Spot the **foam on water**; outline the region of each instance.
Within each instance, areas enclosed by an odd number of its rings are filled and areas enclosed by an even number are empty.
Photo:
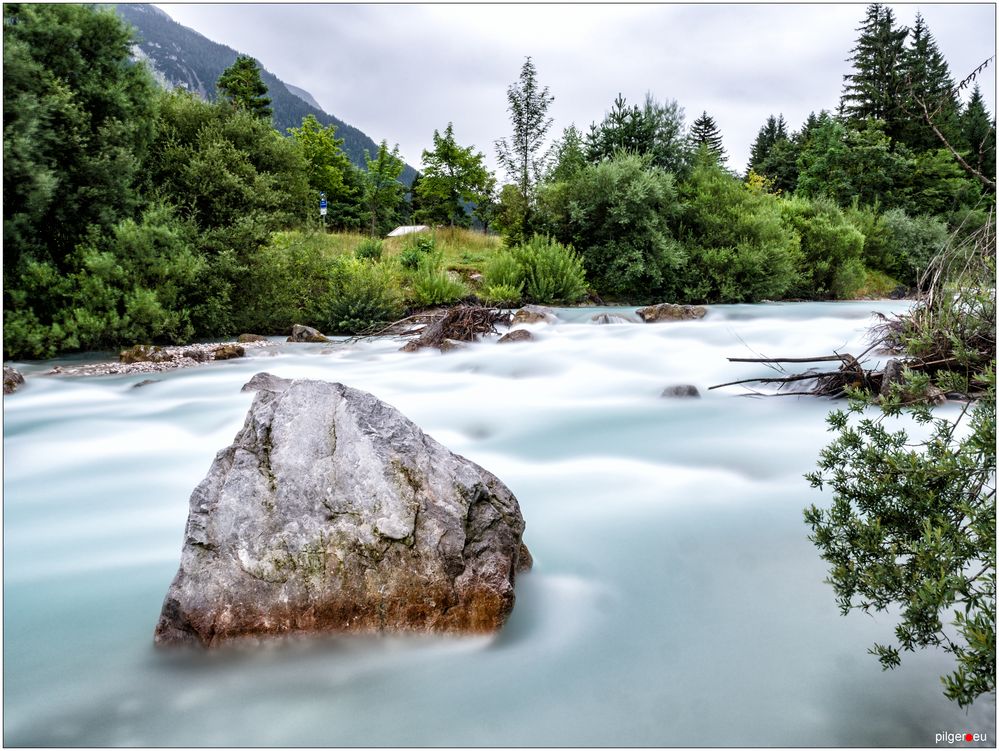
[[[15,745],[928,745],[941,730],[995,733],[994,702],[982,701],[967,715],[941,697],[938,676],[950,668],[943,653],[906,654],[903,668],[885,674],[866,650],[874,641],[891,639],[890,615],[840,617],[800,512],[805,505],[826,500],[802,479],[829,438],[823,421],[831,402],[805,398],[746,398],[739,387],[709,391],[710,385],[771,373],[764,365],[728,363],[728,357],[817,355],[864,351],[872,311],[901,312],[905,303],[714,305],[705,320],[652,325],[590,323],[598,312],[633,317],[634,309],[579,308],[559,311],[562,324],[529,326],[537,341],[500,346],[489,340],[452,353],[399,353],[396,340],[277,346],[242,359],[149,376],[66,378],[40,376],[52,363],[20,363],[29,382],[4,402],[4,741]],[[536,569],[519,580],[517,606],[504,631],[492,639],[319,639],[210,654],[165,655],[151,647],[152,629],[179,558],[189,494],[241,425],[253,395],[239,389],[254,373],[265,370],[279,376],[339,381],[370,392],[396,407],[438,440],[497,474],[518,494]],[[664,386],[695,384],[702,399],[663,399]]]

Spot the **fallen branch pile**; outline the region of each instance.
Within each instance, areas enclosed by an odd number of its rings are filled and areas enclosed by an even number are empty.
[[[779,372],[784,372],[781,364],[794,363],[841,362],[840,367],[833,371],[824,371],[808,370],[803,373],[772,377],[742,379],[709,387],[709,390],[735,385],[751,383],[779,383],[777,395],[789,394],[837,397],[845,395],[847,388],[859,388],[876,393],[881,391],[883,374],[864,369],[859,359],[853,355],[836,353],[832,355],[801,358],[727,358],[731,362],[741,362],[762,363],[772,366]],[[810,388],[794,390],[784,388],[792,384],[803,384],[813,381]],[[861,355],[866,355],[869,350]]]
[[[449,348],[455,342],[468,342],[477,341],[481,335],[498,334],[497,326],[511,326],[512,313],[475,305],[459,305],[454,307],[421,312],[392,323],[377,331],[360,338],[379,336],[394,336],[411,340],[402,348],[407,351],[414,351],[423,347]]]

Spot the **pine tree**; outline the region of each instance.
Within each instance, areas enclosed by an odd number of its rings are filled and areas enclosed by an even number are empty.
[[[747,175],[752,172],[770,179],[773,188],[785,192],[793,192],[797,179],[797,159],[799,150],[788,134],[786,122],[782,114],[778,117],[770,116],[761,128],[755,141],[751,147],[750,160],[747,167]]]
[[[866,19],[859,29],[860,35],[848,61],[853,64],[853,72],[843,77],[845,82],[840,104],[841,117],[850,125],[859,127],[867,118],[876,118],[885,121],[885,132],[893,139],[898,138],[906,118],[902,98],[902,61],[905,55],[905,42],[908,32],[906,28],[895,28],[895,15],[890,8],[876,3],[868,6]]]
[[[568,181],[587,165],[587,157],[584,147],[584,136],[573,124],[565,129],[561,138],[554,143],[548,160],[550,169],[546,179],[550,182]]]
[[[233,65],[223,71],[216,84],[216,88],[220,96],[237,108],[246,110],[263,119],[270,119],[272,114],[270,98],[266,96],[268,89],[262,80],[259,67],[251,57],[239,56]]]
[[[698,149],[703,146],[716,158],[719,163],[723,163],[726,159],[725,151],[723,147],[721,134],[713,118],[703,111],[701,116],[692,123],[690,130],[689,139],[692,147]]]
[[[996,175],[996,132],[994,119],[990,120],[979,86],[976,84],[973,89],[971,98],[960,117],[960,125],[963,144],[967,146],[969,153],[967,160],[971,166],[990,179],[994,179]]]
[[[626,101],[620,94],[600,125],[592,123],[585,142],[587,158],[593,163],[612,158],[620,151],[638,154],[646,158],[650,165],[660,167],[676,174],[684,173],[688,165],[688,146],[684,133],[684,112],[675,100],[658,101],[648,92],[643,106],[627,106]]]
[[[903,122],[899,135],[901,140],[914,149],[921,151],[938,149],[942,145],[938,137],[926,121],[923,105],[930,111],[934,123],[948,140],[954,140],[960,134],[959,117],[959,106],[949,68],[921,14],[917,13],[909,44],[904,53],[901,63],[901,74],[907,119]]]

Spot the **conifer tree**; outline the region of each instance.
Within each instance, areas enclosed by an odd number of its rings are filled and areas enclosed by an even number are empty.
[[[972,167],[987,177],[994,179],[996,174],[996,132],[994,119],[990,120],[979,86],[976,84],[973,89],[971,98],[960,117],[960,125],[963,144],[968,148],[969,154],[967,160]]]
[[[917,13],[909,44],[904,53],[901,62],[901,74],[906,112],[910,115],[902,122],[899,136],[908,146],[919,151],[939,149],[942,144],[925,119],[923,103],[932,115],[934,123],[949,141],[960,135],[959,118],[959,106],[949,68],[921,14]]]
[[[726,159],[725,151],[723,147],[721,134],[713,118],[703,111],[701,116],[692,123],[689,136],[690,145],[696,150],[703,146],[716,158],[719,163],[723,163]]]
[[[788,132],[786,123],[782,114],[778,117],[770,116],[760,130],[751,148],[750,160],[747,167],[747,176],[751,172],[764,176],[770,180],[774,189],[784,192],[792,192],[796,186],[797,174],[797,159],[799,150]]]
[[[844,87],[840,104],[840,113],[848,125],[859,127],[867,118],[876,118],[884,121],[886,135],[897,140],[907,116],[903,109],[901,65],[905,54],[905,42],[908,32],[905,28],[896,28],[894,12],[886,6],[876,3],[868,6],[865,21],[858,30],[860,35],[848,61],[853,64],[853,72],[844,76]]]
[[[584,146],[584,136],[573,124],[565,129],[561,138],[553,144],[549,158],[550,170],[546,179],[551,182],[566,181],[575,176],[588,162]]]
[[[233,65],[223,71],[216,84],[219,96],[237,108],[246,110],[263,119],[270,119],[272,114],[270,98],[266,96],[268,89],[262,80],[259,67],[251,57],[239,56]]]
[[[620,94],[600,125],[591,124],[585,143],[587,156],[591,163],[613,158],[618,152],[634,153],[646,158],[652,166],[660,167],[676,174],[684,173],[688,165],[688,146],[684,133],[684,112],[675,100],[657,101],[651,93],[647,93],[643,106],[627,106],[626,101]]]

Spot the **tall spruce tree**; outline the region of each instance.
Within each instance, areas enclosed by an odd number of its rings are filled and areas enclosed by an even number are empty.
[[[523,64],[518,81],[508,87],[507,93],[508,105],[513,132],[510,141],[504,138],[495,142],[499,162],[520,191],[524,213],[522,224],[529,231],[531,211],[536,187],[544,171],[544,160],[538,155],[553,121],[547,114],[550,105],[554,100],[547,86],[540,88],[537,79],[537,71],[529,55]]]
[[[720,165],[727,159],[722,142],[720,131],[712,117],[703,111],[701,116],[692,123],[689,135],[689,140],[692,147],[696,149],[705,147],[709,153],[713,155]]]
[[[905,42],[908,32],[906,28],[896,28],[893,10],[876,2],[868,7],[865,20],[858,30],[860,34],[848,60],[853,65],[853,72],[844,76],[844,87],[840,104],[840,114],[849,125],[859,127],[864,120],[874,117],[885,122],[885,134],[896,140],[900,135],[907,117],[903,104],[902,62],[905,55]]]
[[[769,116],[751,147],[750,159],[747,168],[747,175],[751,171],[768,178],[771,182],[773,188],[785,192],[792,192],[796,186],[797,174],[797,159],[799,150],[788,132],[782,113],[779,117]]]
[[[990,119],[979,87],[976,83],[973,89],[971,98],[960,117],[960,125],[963,145],[968,149],[967,161],[975,169],[990,179],[995,179],[996,171],[996,136],[995,119]]]
[[[586,153],[584,149],[584,136],[573,124],[565,129],[561,138],[554,143],[548,160],[550,169],[546,181],[553,182],[569,180],[588,164]]]
[[[910,37],[910,42],[903,55],[901,62],[902,95],[908,117],[902,122],[899,136],[909,147],[919,151],[939,149],[942,144],[926,120],[925,105],[936,126],[949,141],[959,140],[960,131],[959,118],[959,105],[949,68],[921,14],[917,13]]]
[[[270,98],[266,96],[268,90],[261,77],[260,70],[255,60],[246,56],[239,56],[233,65],[223,71],[216,84],[217,91],[221,97],[237,108],[246,110],[263,119],[270,119],[272,114]]]

